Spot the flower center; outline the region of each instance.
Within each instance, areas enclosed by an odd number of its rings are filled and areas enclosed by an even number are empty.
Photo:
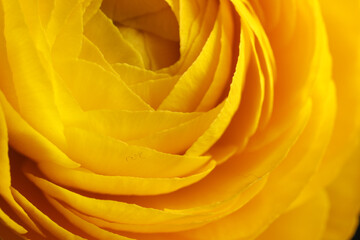
[[[102,11],[109,17],[118,28],[121,34],[138,52],[142,57],[145,69],[157,70],[174,64],[180,58],[179,43],[179,25],[175,15],[170,7],[165,0],[104,0],[101,6]]]

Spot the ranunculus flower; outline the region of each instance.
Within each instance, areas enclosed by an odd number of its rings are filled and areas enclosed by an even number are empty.
[[[84,239],[197,240],[300,239],[350,239],[355,230],[359,211],[360,153],[357,146],[360,134],[360,6],[357,0],[271,0],[0,0],[0,235],[4,240],[23,239]]]

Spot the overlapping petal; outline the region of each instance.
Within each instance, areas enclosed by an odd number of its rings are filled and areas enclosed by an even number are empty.
[[[342,4],[333,1],[237,0],[115,0],[0,0],[0,236],[16,239],[189,239],[323,239],[342,239],[351,235],[359,209],[356,185],[360,170],[356,160],[345,163],[358,144],[360,128],[359,45],[360,34],[356,12],[360,7],[355,0]],[[343,211],[339,210],[344,200],[348,207]]]

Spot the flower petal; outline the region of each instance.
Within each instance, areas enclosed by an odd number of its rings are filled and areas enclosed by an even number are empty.
[[[215,162],[210,162],[208,165],[191,175],[184,177],[162,178],[146,178],[122,176],[109,176],[96,174],[82,169],[67,169],[54,164],[39,164],[38,166],[48,179],[55,183],[65,186],[98,194],[119,195],[153,195],[169,193],[190,185],[200,180],[210,173],[215,167]]]
[[[76,128],[70,127],[65,129],[65,133],[70,147],[67,154],[77,161],[84,167],[98,174],[111,175],[133,176],[144,177],[174,177],[188,174],[201,167],[209,161],[209,157],[205,156],[194,157],[162,153],[149,148],[127,144],[127,143],[108,137],[100,135]]]
[[[257,238],[255,238],[259,240],[282,239],[301,240],[305,239],[312,240],[318,240],[322,239],[326,224],[330,205],[329,200],[325,191],[322,191],[306,202],[302,205],[282,215],[274,222],[270,225],[268,229]]]

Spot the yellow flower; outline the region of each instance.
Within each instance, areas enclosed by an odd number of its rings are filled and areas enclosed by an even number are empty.
[[[0,239],[111,239],[201,240],[298,239],[350,239],[356,228],[360,205],[360,166],[358,145],[360,133],[360,1],[310,0],[147,0],[0,0]]]

